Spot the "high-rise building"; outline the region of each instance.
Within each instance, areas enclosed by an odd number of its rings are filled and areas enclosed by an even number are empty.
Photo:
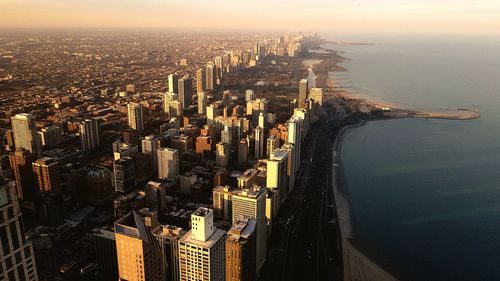
[[[115,191],[123,193],[127,193],[128,192],[135,187],[136,183],[135,162],[132,157],[122,157],[114,162],[114,175]]]
[[[140,104],[131,102],[127,104],[127,111],[128,123],[129,127],[140,132],[144,132],[144,119],[143,106]]]
[[[178,85],[179,75],[175,74],[169,74],[168,77],[168,92],[173,93],[178,93]]]
[[[36,125],[35,118],[30,114],[23,113],[21,114],[16,114],[15,116],[11,117],[11,121],[13,130],[14,140],[16,149],[24,148],[32,153],[39,155],[41,154],[41,144],[38,138],[38,134],[36,129]]]
[[[216,89],[216,81],[217,77],[216,68],[214,65],[209,63],[209,64],[206,65],[206,89],[208,90],[212,90],[212,91]]]
[[[98,121],[94,119],[86,119],[86,120],[79,122],[79,131],[81,144],[83,152],[87,153],[95,151],[99,147],[100,143],[100,137],[99,130]]]
[[[179,100],[182,104],[184,109],[188,107],[192,104],[193,88],[192,79],[186,76],[178,80],[178,92]]]
[[[238,165],[242,167],[244,167],[247,163],[249,154],[249,150],[247,140],[244,138],[243,137],[240,141],[238,148]]]
[[[226,281],[252,281],[256,280],[256,231],[256,220],[242,217],[237,219],[230,229],[227,233],[226,244]]]
[[[313,104],[313,108],[312,112],[313,116],[318,117],[320,116],[323,104],[324,96],[323,89],[321,88],[311,88],[309,96],[312,100]]]
[[[198,106],[198,114],[202,115],[206,114],[207,100],[207,93],[204,91],[198,91],[197,95],[198,103],[197,108]]]
[[[217,72],[219,77],[222,77],[224,72],[224,60],[222,56],[216,56],[214,59],[215,65],[217,68]]]
[[[163,106],[164,112],[168,113],[170,116],[170,102],[174,100],[178,100],[178,95],[175,93],[171,92],[168,92],[164,93],[162,98],[163,100]]]
[[[267,151],[266,155],[269,159],[270,158],[273,151],[279,148],[279,139],[278,135],[274,134],[275,135],[270,135],[267,140],[266,153]]]
[[[153,167],[154,171],[156,171],[158,166],[157,156],[157,152],[159,145],[159,140],[154,135],[150,135],[145,137],[145,138],[141,140],[142,149],[142,153],[149,157],[150,160]]]
[[[267,168],[266,185],[268,189],[276,189],[279,196],[279,200],[276,206],[278,209],[282,202],[286,199],[288,192],[288,183],[289,178],[287,173],[288,163],[288,153],[285,151],[276,150],[271,153],[270,158],[267,162]]]
[[[198,93],[206,91],[206,69],[202,68],[200,69],[198,69],[196,73],[196,85],[197,91]]]
[[[254,219],[256,220],[256,265],[255,272],[258,274],[266,259],[267,243],[266,232],[267,234],[266,205],[266,189],[257,185],[253,185],[251,188],[238,190],[232,197],[232,223],[235,224],[239,218],[244,217]]]
[[[179,157],[177,149],[167,148],[161,148],[157,150],[158,168],[158,177],[161,179],[176,179],[179,175]]]
[[[229,160],[230,154],[229,156],[230,152],[229,146],[226,143],[220,142],[216,144],[216,164],[221,167],[228,167]]]
[[[32,165],[32,163],[36,160],[36,156],[28,151],[23,149],[22,149],[9,153],[9,159],[10,165],[12,169],[16,183],[17,192],[16,193],[19,200],[33,200],[36,190],[34,176]]]
[[[144,188],[146,199],[146,206],[151,209],[159,211],[159,212],[163,210],[167,207],[166,192],[168,183],[163,182],[149,181]]]
[[[180,120],[183,118],[183,105],[181,101],[177,100],[173,100],[169,102],[169,117],[172,118],[176,118]]]
[[[45,147],[51,147],[57,145],[61,142],[62,130],[60,127],[56,126],[50,126],[43,128],[38,132],[38,136],[42,146]]]
[[[254,159],[259,159],[264,158],[265,154],[264,147],[264,130],[262,127],[258,127],[254,129],[255,152],[254,156],[256,158]]]
[[[0,268],[0,280],[19,281],[37,281],[38,278],[32,243],[25,240],[24,229],[18,201],[16,194],[14,182],[0,178],[0,239],[1,243]]]
[[[38,186],[39,191],[44,192],[52,192],[58,190],[60,186],[59,163],[54,159],[47,157],[42,158],[38,159],[32,163],[33,171],[34,172],[36,185]]]
[[[117,261],[116,242],[115,235],[114,231],[102,228],[98,228],[93,230],[94,249],[96,254],[96,258],[99,270],[99,278],[103,280],[118,280],[118,266]]]
[[[213,157],[212,155],[215,148],[215,146],[213,140],[210,136],[200,136],[196,138],[196,153],[201,155],[203,159],[212,159]]]
[[[303,107],[304,105],[305,100],[308,98],[308,80],[306,79],[302,79],[299,83],[299,93],[298,97],[299,107]]]
[[[294,145],[295,154],[294,157],[297,171],[300,167],[300,161],[299,161],[301,153],[302,128],[303,120],[297,117],[293,117],[288,120],[287,125],[288,123],[288,142]]]
[[[179,241],[179,257],[180,279],[182,281],[206,280],[209,281],[221,281],[225,280],[225,232],[214,227],[213,222],[213,211],[209,209],[200,207],[191,216],[191,222],[192,226],[191,230],[184,235]]]
[[[185,235],[186,231],[179,227],[168,225],[159,225],[151,231],[158,242],[162,252],[163,260],[163,269],[165,273],[165,280],[180,280],[179,263],[179,241],[181,237]]]
[[[115,233],[117,256],[119,280],[136,281],[164,281],[163,258],[161,250],[151,231],[156,225],[154,217],[142,216],[134,211],[115,221]]]
[[[213,189],[213,207],[214,213],[216,217],[220,217],[226,219],[231,219],[231,213],[232,209],[231,200],[233,192],[231,191],[230,186],[226,185],[227,186],[218,186]]]

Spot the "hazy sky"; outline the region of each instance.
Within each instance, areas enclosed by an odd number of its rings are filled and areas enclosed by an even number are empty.
[[[168,28],[255,29],[314,30],[323,31],[328,30],[340,32],[392,32],[399,31],[422,32],[437,32],[500,33],[500,0],[302,0],[171,0],[0,0],[0,27],[8,28],[15,27],[29,28],[62,27],[109,27]]]

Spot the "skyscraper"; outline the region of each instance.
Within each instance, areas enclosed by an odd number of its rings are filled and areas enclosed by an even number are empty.
[[[0,267],[0,280],[19,281],[38,281],[37,272],[32,243],[25,240],[20,210],[18,200],[16,196],[15,185],[14,181],[8,181],[0,177],[0,219],[0,238],[1,244]]]
[[[202,69],[198,69],[196,73],[196,85],[197,91],[198,93],[203,92],[206,90],[206,69],[200,68]]]
[[[179,241],[179,257],[180,279],[182,281],[207,280],[208,281],[221,281],[225,280],[225,232],[214,227],[213,222],[213,211],[209,209],[200,207],[191,216],[191,222],[192,226],[191,230],[184,235]]]
[[[231,200],[233,192],[231,190],[229,186],[218,186],[213,189],[213,205],[214,213],[216,217],[221,217],[225,219],[229,219],[233,217],[231,217],[231,213],[232,209]]]
[[[238,146],[238,165],[241,165],[239,166],[244,167],[247,163],[249,154],[249,150],[247,140],[244,138],[242,138]]]
[[[206,65],[206,89],[208,90],[212,90],[212,91],[216,89],[216,78],[217,80],[216,68],[214,65],[209,63],[209,64]]]
[[[30,114],[23,113],[21,114],[17,114],[11,118],[12,128],[13,128],[14,140],[16,149],[24,148],[32,153],[39,155],[41,154],[41,144],[38,138],[38,134],[36,128],[35,118]]]
[[[251,281],[256,280],[255,261],[256,263],[256,220],[242,217],[237,219],[230,229],[227,233],[226,244],[226,281]]]
[[[299,83],[299,95],[298,97],[299,107],[303,107],[304,105],[305,100],[308,98],[308,80],[306,79],[302,79]]]
[[[301,153],[302,128],[303,120],[297,117],[292,117],[287,121],[288,127],[288,142],[294,145],[295,154],[294,157],[297,171],[300,167],[300,161],[299,161]]]
[[[206,114],[207,100],[207,93],[204,91],[199,92],[197,93],[198,103],[198,114],[202,115]]]
[[[50,126],[42,128],[38,133],[38,135],[41,145],[44,147],[51,147],[56,145],[60,143],[61,141],[62,130],[60,127],[56,126]]]
[[[142,149],[142,153],[143,153],[147,156],[148,156],[155,171],[157,170],[158,165],[157,156],[157,152],[159,144],[159,140],[154,135],[150,135],[145,137],[145,138],[141,140]]]
[[[168,77],[168,92],[173,93],[178,93],[178,85],[179,75],[175,74],[169,74]]]
[[[168,225],[159,225],[152,230],[153,234],[155,238],[158,242],[162,252],[163,260],[163,266],[165,274],[166,280],[180,280],[179,261],[179,241],[181,237],[185,235],[186,231],[179,227]]]
[[[229,156],[230,152],[229,145],[225,144],[227,143],[220,142],[216,144],[216,164],[221,167],[228,167],[229,160],[230,154]]]
[[[167,148],[161,148],[157,150],[158,168],[158,177],[161,179],[176,179],[179,175],[179,157],[177,149]]]
[[[123,193],[127,193],[128,192],[135,187],[136,183],[135,165],[135,161],[130,157],[122,157],[114,162],[114,173],[115,191]]]
[[[267,188],[272,189],[278,189],[279,199],[278,204],[276,205],[279,209],[280,204],[286,199],[288,192],[288,180],[289,180],[287,172],[288,164],[288,152],[276,150],[271,153],[270,158],[267,162],[267,169],[266,184]]]
[[[270,158],[273,151],[279,148],[279,139],[278,135],[274,134],[275,135],[271,135],[267,138],[266,155],[269,159]]]
[[[250,102],[253,101],[254,97],[254,91],[250,89],[247,89],[246,92],[246,102]]]
[[[238,190],[232,197],[232,224],[236,223],[239,218],[244,217],[254,219],[257,221],[256,228],[257,247],[256,254],[256,269],[257,276],[266,258],[267,245],[266,240],[267,227],[266,212],[266,189],[257,185],[253,185],[251,188]]]
[[[36,160],[32,165],[36,183],[40,192],[52,192],[58,190],[60,186],[59,163],[54,159],[48,157],[44,157]]]
[[[178,80],[178,92],[179,100],[182,104],[184,109],[188,107],[192,104],[193,88],[192,79],[186,76]]]
[[[94,249],[96,254],[97,263],[99,268],[99,277],[104,280],[118,280],[118,268],[117,261],[116,242],[115,235],[114,231],[107,230],[107,229],[100,228],[93,230]]]
[[[115,221],[115,234],[117,254],[119,280],[138,281],[164,281],[163,259],[161,250],[151,231],[152,228],[156,227],[154,218],[148,217],[144,217],[134,211]]]
[[[127,104],[127,109],[128,115],[127,113],[129,127],[136,130],[140,132],[143,132],[144,128],[144,121],[143,106],[140,104],[131,102]]]
[[[99,130],[98,121],[94,119],[87,119],[80,122],[79,125],[79,131],[81,144],[83,152],[87,153],[92,152],[99,147],[100,143],[100,137]]]
[[[19,150],[9,153],[9,160],[14,176],[16,182],[17,194],[19,200],[33,200],[36,190],[33,170],[32,163],[36,160],[36,156],[28,151],[23,149]]]
[[[260,159],[264,157],[265,156],[264,145],[264,131],[262,127],[258,127],[254,129],[255,152],[255,156],[254,154],[255,159]]]

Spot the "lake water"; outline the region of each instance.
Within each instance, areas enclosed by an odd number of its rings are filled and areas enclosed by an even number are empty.
[[[361,41],[372,41],[379,45],[348,46],[328,45],[324,47],[344,51],[344,56],[352,60],[342,64],[348,68],[348,73],[338,74],[339,81],[346,87],[372,98],[399,104],[411,109],[430,110],[465,108],[479,110],[481,119],[465,121],[410,119],[370,122],[366,126],[351,130],[345,138],[342,149],[342,159],[352,203],[355,227],[364,251],[403,280],[500,280],[500,39],[492,37],[433,36],[425,38],[387,37],[356,38]],[[324,36],[336,40],[346,40],[333,36]]]

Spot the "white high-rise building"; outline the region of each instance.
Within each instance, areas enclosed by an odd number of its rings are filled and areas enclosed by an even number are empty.
[[[288,142],[294,145],[295,151],[294,159],[296,159],[297,161],[295,161],[297,171],[300,167],[300,161],[298,161],[300,158],[301,153],[302,135],[302,128],[303,120],[299,118],[294,116],[288,120]]]
[[[209,105],[206,107],[207,123],[208,125],[212,125],[214,124],[215,114],[215,109],[213,105]]]
[[[286,199],[288,192],[288,182],[289,178],[287,173],[288,163],[288,154],[286,151],[274,150],[271,154],[270,158],[267,162],[267,167],[266,184],[267,188],[272,189],[277,189],[279,196],[279,204],[277,205],[278,209],[282,202]]]
[[[170,118],[170,102],[175,101],[173,100],[178,100],[178,95],[175,93],[171,92],[167,92],[163,94],[163,104],[164,112],[168,113]]]
[[[246,92],[246,102],[250,102],[254,100],[254,91],[250,89],[247,89]]]
[[[267,249],[267,240],[266,235],[267,231],[266,208],[266,188],[255,185],[248,189],[242,189],[235,192],[232,197],[232,223],[234,224],[237,220],[239,218],[243,217],[257,220],[256,232],[257,234],[256,267],[257,276],[265,261]]]
[[[225,280],[225,231],[215,228],[213,224],[213,211],[207,208],[199,207],[191,216],[191,222],[192,226],[191,230],[184,235],[179,241],[179,259],[180,281],[221,281]]]
[[[36,128],[36,124],[34,116],[30,114],[25,113],[21,113],[11,117],[11,121],[13,130],[14,140],[16,149],[24,148],[32,153],[39,155],[41,154],[41,144],[39,140],[38,135]]]
[[[178,81],[180,77],[179,75],[175,74],[169,74],[168,77],[168,92],[174,93],[178,93]]]
[[[0,246],[0,280],[25,281],[38,281],[35,259],[32,245],[30,241],[26,241],[24,235],[22,217],[20,210],[14,181],[8,181],[0,177],[0,218],[3,218],[0,221],[0,241],[2,242]]]
[[[143,106],[140,104],[131,102],[127,104],[127,111],[128,123],[129,127],[136,130],[140,132],[144,131],[144,119]]]
[[[152,165],[155,171],[157,170],[158,166],[157,156],[158,144],[158,140],[154,135],[150,135],[145,137],[145,138],[141,140],[142,149],[142,153],[143,153],[149,157]]]
[[[177,149],[167,148],[160,148],[157,150],[158,170],[158,177],[161,179],[176,179],[179,175],[179,157]]]
[[[99,129],[98,125],[98,121],[94,119],[87,119],[80,122],[79,125],[79,131],[82,149],[86,153],[92,152],[99,147],[100,143]]]

